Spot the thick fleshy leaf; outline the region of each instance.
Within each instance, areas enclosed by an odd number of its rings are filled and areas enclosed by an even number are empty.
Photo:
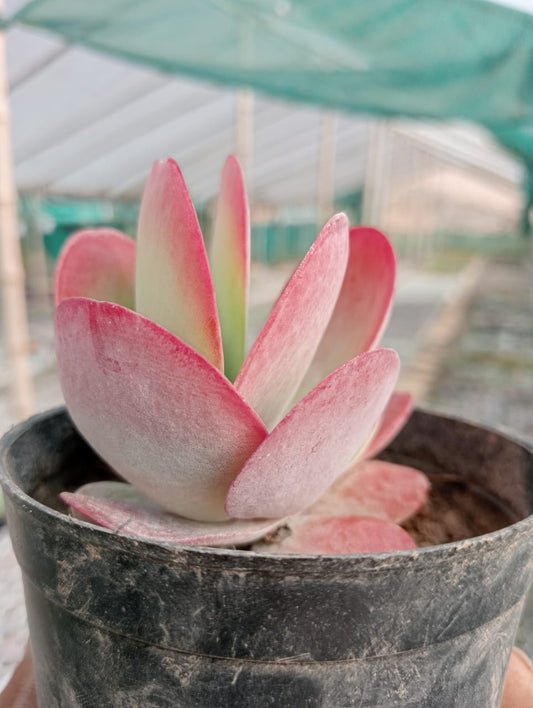
[[[231,482],[246,460],[268,433],[257,415],[241,398],[227,379],[198,353],[166,330],[134,312],[113,304],[80,298],[72,298],[62,302],[56,311],[56,343],[59,372],[64,395],[70,414],[81,432],[95,449],[121,476],[168,510],[198,520],[220,521],[227,518],[224,509],[224,497]]]
[[[312,391],[290,412],[255,451],[231,485],[226,502],[226,510],[230,516],[237,518],[283,517],[302,511],[315,502],[348,467],[356,452],[364,443],[376,424],[392,392],[399,370],[399,357],[393,350],[380,349],[362,354],[339,368]]]
[[[307,554],[339,554],[372,553],[413,549],[417,547],[415,541],[405,530],[393,523],[377,519],[353,516],[335,517],[336,516],[324,517],[302,516],[290,520],[290,528],[292,533],[279,542],[267,547],[272,552]]]
[[[413,405],[413,398],[411,394],[407,392],[395,392],[392,395],[382,416],[379,426],[372,440],[364,452],[364,457],[366,458],[375,456],[389,444],[396,436],[403,427],[411,414]]]
[[[133,497],[127,501],[91,496],[87,494],[62,492],[61,499],[81,516],[122,535],[131,535],[157,542],[191,545],[226,546],[243,545],[253,542],[281,524],[284,520],[256,520],[242,521],[230,520],[226,522],[199,522],[177,516],[142,500],[134,501]]]
[[[235,383],[237,389],[260,416],[270,430],[274,426],[297,389],[311,361],[331,315],[343,280],[348,254],[348,222],[345,214],[338,214],[328,222],[286,286],[246,359]]]
[[[350,246],[348,263],[342,287],[332,316],[316,354],[296,397],[295,402],[300,399],[319,382],[342,364],[359,354],[376,346],[386,326],[392,306],[396,275],[396,262],[394,252],[388,239],[378,230],[368,227],[355,227],[350,230]]]
[[[173,159],[155,162],[144,191],[139,217],[137,243],[136,294],[136,311],[167,329],[193,348],[219,369],[223,370],[222,344],[213,285],[204,244],[196,213],[180,170]]]
[[[134,309],[135,269],[136,247],[134,240],[115,229],[107,228],[80,230],[69,238],[61,252],[56,269],[54,290],[56,306],[66,298],[80,296],[113,302]]]
[[[341,477],[307,512],[314,515],[328,515],[367,516],[399,523],[416,513],[426,501],[430,487],[427,477],[420,471],[410,467],[380,460],[365,460],[355,465],[349,472]]]
[[[223,170],[215,217],[211,251],[211,270],[213,277],[223,342],[225,374],[231,381],[235,380],[244,360],[249,283],[250,257],[250,226],[247,196],[241,168],[236,156],[229,156]]]

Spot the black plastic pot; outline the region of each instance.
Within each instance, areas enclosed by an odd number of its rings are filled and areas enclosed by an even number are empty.
[[[527,589],[532,579],[533,537],[533,456],[527,448],[501,435],[466,423],[417,412],[386,454],[435,474],[460,474],[467,484],[483,488],[516,522],[499,531],[463,541],[406,552],[344,556],[272,556],[239,551],[164,546],[117,535],[62,514],[56,494],[94,478],[105,478],[110,472],[77,434],[64,410],[39,415],[14,429],[3,439],[2,462],[8,521],[15,549],[23,573],[40,708],[258,707],[275,706],[281,708],[329,707],[498,708],[502,683]]]

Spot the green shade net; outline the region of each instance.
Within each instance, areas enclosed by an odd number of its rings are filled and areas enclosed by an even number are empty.
[[[533,16],[480,0],[230,0],[41,0],[34,0],[11,20],[54,32],[66,40],[170,73],[186,74],[235,86],[246,85],[279,97],[316,103],[348,111],[438,119],[459,118],[473,120],[489,128],[503,144],[525,159],[526,165],[533,165]]]
[[[172,73],[185,73],[235,85],[246,84],[279,96],[315,102],[352,111],[437,118],[458,117],[473,119],[498,130],[510,129],[533,119],[533,17],[480,0],[448,0],[444,3],[427,0],[290,0],[153,0],[146,2],[127,0],[35,0],[13,19],[46,29],[71,41]]]

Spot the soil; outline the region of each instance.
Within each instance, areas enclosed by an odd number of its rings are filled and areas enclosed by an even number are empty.
[[[463,481],[451,475],[445,477],[429,474],[431,485],[431,492],[425,505],[417,514],[401,524],[413,537],[420,547],[428,546],[457,541],[477,536],[497,530],[517,521],[515,516],[498,502],[482,490],[467,486]]]

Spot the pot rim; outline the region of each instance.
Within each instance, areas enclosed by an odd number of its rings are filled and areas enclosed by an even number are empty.
[[[340,558],[346,561],[346,566],[358,572],[402,571],[407,563],[420,562],[425,568],[429,562],[433,565],[447,562],[449,558],[464,554],[481,553],[504,541],[509,545],[519,542],[522,536],[533,532],[533,514],[495,531],[458,541],[407,550],[352,554],[291,554],[259,552],[241,549],[189,545],[155,541],[131,534],[119,534],[112,530],[78,519],[54,509],[38,501],[23,491],[13,478],[6,460],[11,446],[35,424],[43,420],[68,414],[67,406],[59,406],[34,415],[11,428],[0,440],[0,481],[8,497],[29,509],[35,518],[47,518],[62,526],[78,527],[87,537],[87,541],[98,547],[114,547],[121,552],[132,556],[149,555],[155,560],[183,563],[185,559],[202,563],[202,568],[208,570],[204,563],[214,556],[218,560],[244,564],[243,570],[256,570],[257,563],[264,565],[268,561],[269,571],[286,573],[291,570],[296,574],[296,564],[299,572],[306,569],[324,573],[326,564],[334,563],[337,570]],[[518,445],[533,455],[533,445],[527,441],[496,427],[482,425],[459,417],[440,414],[434,411],[415,408],[426,415],[467,425],[474,425]]]

